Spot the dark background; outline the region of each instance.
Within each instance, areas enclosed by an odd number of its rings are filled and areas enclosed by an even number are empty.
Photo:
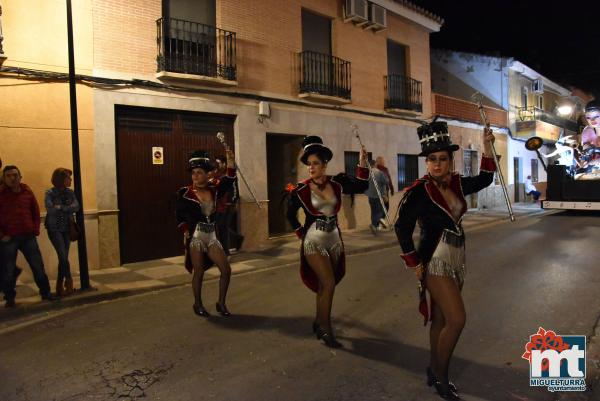
[[[440,32],[431,34],[431,47],[479,53],[498,56],[513,57],[554,81],[563,85],[573,85],[600,98],[600,0],[571,0],[560,3],[552,1],[464,0],[453,1],[447,0],[412,0],[413,3],[445,19]]]

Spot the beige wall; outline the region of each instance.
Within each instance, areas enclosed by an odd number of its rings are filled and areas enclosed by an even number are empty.
[[[33,189],[43,215],[45,211],[43,203],[45,190],[51,187],[50,178],[54,169],[58,167],[72,168],[69,91],[67,83],[18,79],[13,75],[2,73],[0,85],[0,156],[5,164],[15,164],[20,168],[24,182]],[[3,0],[3,19],[4,48],[7,58],[4,67],[17,67],[64,72],[68,71],[66,20],[66,6],[63,0]],[[79,128],[83,197],[86,214],[86,233],[88,237],[89,263],[92,268],[98,266],[97,249],[97,225],[94,214],[96,209],[96,181],[93,121],[92,89],[84,85],[77,85]],[[91,0],[73,1],[75,60],[78,73],[89,74],[92,69],[92,45]],[[39,240],[48,275],[52,278],[56,273],[56,256],[43,228]],[[77,271],[77,249],[71,252],[72,270]],[[30,279],[30,273],[26,268],[23,279]],[[20,258],[18,264],[25,266],[25,262]]]
[[[67,71],[68,67],[67,43],[66,2],[62,0],[2,0],[3,11],[2,22],[4,39],[3,43],[5,54],[8,58],[4,65],[58,71]],[[92,69],[92,0],[73,1],[74,44],[75,62],[79,73],[89,73]]]

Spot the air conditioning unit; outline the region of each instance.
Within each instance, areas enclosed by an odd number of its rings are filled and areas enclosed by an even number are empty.
[[[369,28],[377,31],[385,29],[387,27],[386,14],[386,9],[378,5],[371,3],[369,11],[369,20],[371,23],[369,26]]]
[[[345,17],[344,21],[346,22],[350,21],[358,23],[363,23],[368,21],[368,9],[367,0],[345,0],[344,7],[344,13]]]
[[[537,79],[533,81],[532,86],[532,92],[538,94],[542,94],[544,91],[543,82],[541,79]]]

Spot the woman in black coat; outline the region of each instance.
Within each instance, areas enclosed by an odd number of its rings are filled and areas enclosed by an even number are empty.
[[[426,156],[427,175],[417,181],[407,189],[399,205],[399,217],[394,227],[403,253],[402,257],[407,267],[412,268],[420,281],[421,297],[420,311],[425,317],[425,324],[431,319],[430,336],[431,356],[430,365],[427,369],[428,385],[434,385],[441,398],[455,400],[459,399],[456,388],[448,379],[448,370],[451,357],[465,323],[465,310],[461,294],[465,273],[465,258],[464,233],[460,222],[467,210],[465,196],[480,191],[492,183],[495,169],[491,148],[494,137],[490,129],[484,130],[483,138],[484,148],[479,176],[465,177],[451,170],[454,151],[459,147],[451,142],[446,122],[435,122],[418,127],[422,150],[421,156]],[[418,221],[421,231],[418,249],[413,242],[413,232]],[[427,305],[425,289],[429,292],[431,300],[431,313]]]
[[[316,136],[309,136],[304,139],[304,150],[300,159],[308,168],[310,178],[290,189],[287,217],[297,236],[302,239],[301,254],[301,276],[304,283],[308,288],[317,293],[317,312],[313,327],[313,333],[329,347],[341,347],[341,343],[335,339],[331,324],[331,311],[335,287],[345,275],[345,261],[344,248],[336,217],[342,205],[342,193],[347,194],[363,193],[368,187],[369,172],[366,167],[366,153],[363,148],[360,157],[360,164],[357,168],[356,178],[342,173],[332,177],[326,174],[327,165],[333,155],[331,150],[323,145],[321,138]],[[302,207],[306,218],[304,226],[298,221],[297,212]]]
[[[186,249],[185,265],[189,272],[193,272],[192,283],[194,298],[193,310],[197,315],[205,317],[210,315],[203,305],[201,295],[201,291],[204,271],[214,264],[218,266],[221,274],[219,286],[219,299],[216,305],[217,312],[224,316],[231,316],[225,304],[231,273],[231,268],[222,246],[216,235],[215,219],[216,215],[216,205],[219,198],[226,195],[236,180],[233,155],[232,151],[227,151],[227,174],[216,181],[211,181],[209,175],[214,169],[214,165],[204,152],[198,151],[192,154],[188,162],[188,169],[191,174],[192,184],[182,188],[177,192],[176,215],[178,226],[184,237],[184,245]]]

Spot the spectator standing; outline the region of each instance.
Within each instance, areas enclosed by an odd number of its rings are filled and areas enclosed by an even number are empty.
[[[71,239],[70,236],[71,225],[74,221],[73,216],[79,209],[79,203],[76,198],[75,194],[70,188],[72,181],[72,171],[64,168],[57,168],[53,173],[51,180],[53,187],[47,190],[45,196],[45,205],[47,212],[45,223],[49,238],[58,256],[58,272],[56,286],[56,296],[65,296],[73,293],[73,280],[71,275],[69,259],[68,258]]]
[[[19,168],[13,165],[8,165],[2,170],[4,183],[0,191],[0,242],[5,266],[4,291],[6,302],[5,307],[14,307],[16,294],[15,285],[16,262],[18,250],[22,252],[30,267],[41,296],[43,300],[54,300],[50,290],[48,278],[45,272],[43,261],[37,240],[40,227],[40,213],[37,201],[31,189],[26,185],[21,183],[21,174]]]

